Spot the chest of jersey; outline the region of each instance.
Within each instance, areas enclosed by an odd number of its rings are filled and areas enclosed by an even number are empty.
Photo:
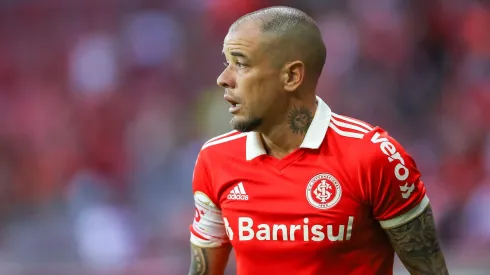
[[[307,253],[323,254],[336,253],[343,249],[352,249],[353,239],[358,239],[362,228],[372,227],[371,220],[367,219],[369,212],[358,200],[359,183],[351,178],[349,169],[338,162],[329,162],[327,158],[299,158],[285,165],[273,165],[259,161],[255,162],[243,162],[221,172],[220,177],[219,199],[228,236],[237,253],[250,252],[258,255],[262,252],[279,252],[285,257],[292,251],[296,256],[298,250]]]

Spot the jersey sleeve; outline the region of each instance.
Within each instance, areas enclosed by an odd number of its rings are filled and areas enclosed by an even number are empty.
[[[192,184],[193,188],[195,208],[195,214],[193,222],[190,228],[191,236],[190,240],[192,244],[201,247],[218,247],[225,243],[229,242],[226,233],[225,226],[223,221],[222,214],[214,194],[211,176],[204,160],[201,152],[198,157],[195,165]]]
[[[385,229],[393,228],[406,223],[415,218],[423,212],[429,204],[429,200],[426,194],[426,190],[419,171],[414,160],[396,140],[389,136],[387,132],[378,127],[369,134],[369,146],[373,146],[369,151],[370,156],[364,165],[367,171],[365,181],[367,184],[367,189],[365,193],[372,208],[373,216],[379,221],[381,226]]]

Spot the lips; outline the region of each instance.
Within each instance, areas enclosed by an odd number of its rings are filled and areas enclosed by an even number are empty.
[[[237,101],[231,97],[225,94],[224,99],[231,104],[231,106],[229,110],[230,113],[234,114],[238,112],[241,107],[241,104]]]
[[[225,94],[224,99],[233,106],[239,105],[239,102],[238,102],[231,97],[226,95]]]

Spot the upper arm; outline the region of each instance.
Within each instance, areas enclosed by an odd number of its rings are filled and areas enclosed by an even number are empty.
[[[449,274],[447,268],[444,257],[438,242],[432,210],[429,204],[421,214],[410,221],[393,228],[385,229],[394,249],[402,262],[411,274],[435,274],[440,275]]]
[[[407,222],[422,213],[429,204],[429,200],[426,194],[426,190],[419,171],[415,162],[399,143],[391,137],[384,131],[379,128],[375,128],[369,137],[369,149],[368,153],[369,157],[363,163],[365,170],[363,182],[366,184],[363,186],[365,198],[371,207],[374,218],[378,220],[381,226],[385,229],[396,227]]]
[[[191,265],[190,274],[201,274],[218,275],[223,273],[227,263],[231,247],[227,236],[222,214],[217,201],[211,180],[212,178],[201,153],[197,159],[193,177],[193,188],[195,208],[195,214],[193,222],[190,228],[191,235],[190,239],[191,245]]]
[[[424,184],[420,179],[421,175],[413,159],[398,142],[381,129],[376,128],[370,137],[370,146],[374,144],[366,175],[367,189],[365,193],[371,207],[373,215],[378,221],[387,234],[394,249],[411,274],[447,274],[446,265],[438,241],[431,208]]]
[[[219,247],[200,247],[192,243],[191,244],[191,267],[190,265],[189,275],[223,275],[227,265],[231,249],[231,245],[227,244],[223,245]]]

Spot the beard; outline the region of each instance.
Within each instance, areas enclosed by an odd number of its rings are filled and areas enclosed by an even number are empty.
[[[230,122],[230,123],[234,130],[236,130],[243,133],[245,132],[249,132],[253,131],[257,128],[262,124],[262,119],[260,118],[241,119],[237,119],[235,116]]]

